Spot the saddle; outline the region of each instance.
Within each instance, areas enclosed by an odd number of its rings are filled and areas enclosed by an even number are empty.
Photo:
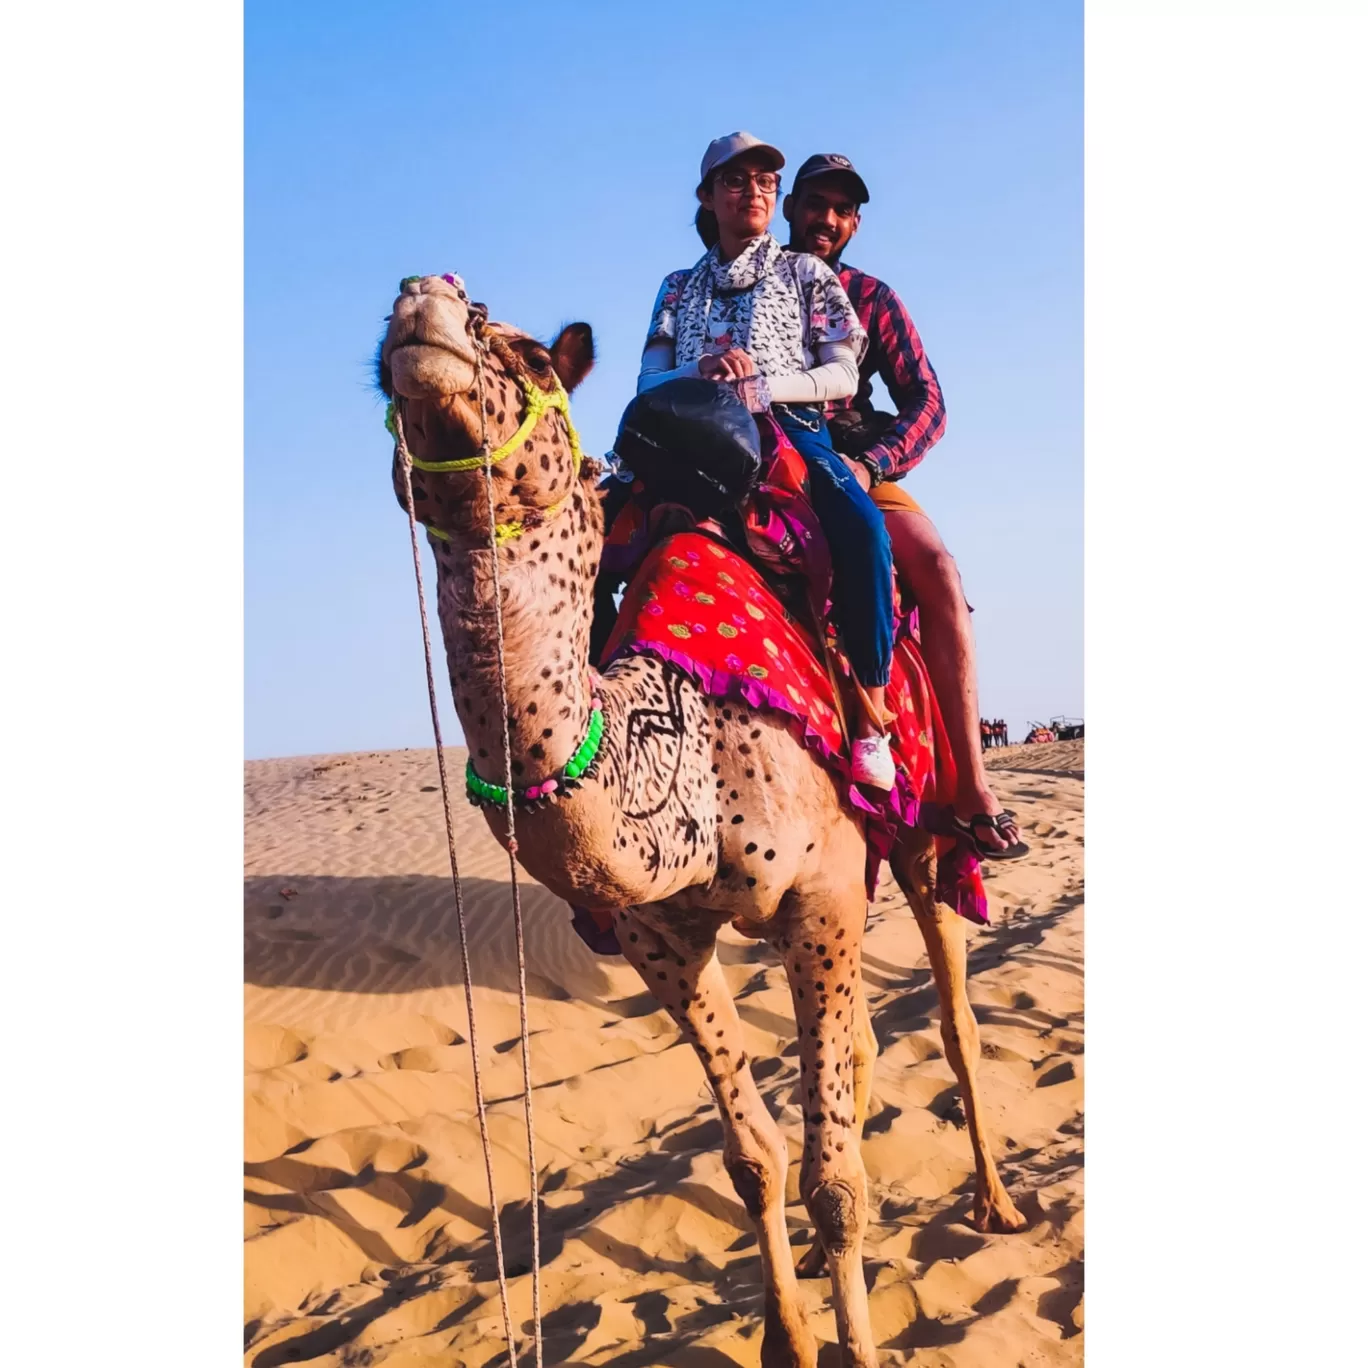
[[[615,589],[640,567],[648,551],[667,535],[692,528],[718,538],[759,570],[776,596],[818,638],[836,639],[828,625],[832,568],[826,540],[810,502],[806,463],[770,415],[753,416],[729,387],[703,380],[677,379],[637,396],[624,413],[613,451],[621,465],[616,489],[609,489],[606,512],[612,519],[601,564]]]
[[[761,436],[755,420],[730,387],[701,379],[686,378],[669,381],[636,397],[625,410],[613,449],[619,461],[631,471],[653,502],[682,505],[700,522],[739,507],[754,488],[762,468]]]

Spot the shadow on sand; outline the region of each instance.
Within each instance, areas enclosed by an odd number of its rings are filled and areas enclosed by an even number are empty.
[[[263,988],[302,988],[372,994],[398,994],[464,983],[456,909],[450,879],[422,875],[354,878],[274,875],[246,879],[244,887],[244,970],[246,983]],[[641,987],[623,961],[597,959],[572,931],[569,907],[542,887],[525,878],[520,883],[530,995],[547,999],[600,1001]],[[463,881],[465,915],[473,979],[477,986],[517,992],[515,939],[509,885],[505,882],[467,876]]]

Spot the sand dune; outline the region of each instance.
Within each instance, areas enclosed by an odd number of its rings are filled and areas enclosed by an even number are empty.
[[[1003,769],[1083,778],[1085,740],[1079,740],[1027,745],[1023,744],[991,749],[986,754],[986,766],[990,769]]]
[[[246,766],[246,1362],[251,1365],[482,1365],[506,1361],[472,1085],[465,997],[432,751],[406,751],[256,762]],[[1017,1236],[980,1236],[967,1224],[973,1164],[951,1073],[940,1049],[937,1001],[913,918],[887,879],[871,915],[864,974],[881,1050],[864,1150],[874,1217],[865,1249],[874,1327],[887,1363],[981,1368],[1082,1362],[1082,742],[995,751],[1000,796],[1019,813],[1034,849],[1029,861],[988,867],[993,924],[973,934],[971,995],[986,1041],[981,1076],[1004,1178],[1030,1225]],[[572,933],[564,905],[523,879],[540,1186],[546,1363],[712,1368],[759,1364],[760,1273],[749,1223],[721,1165],[719,1124],[697,1060],[624,962],[594,957]],[[530,1316],[529,1237],[515,969],[505,858],[463,798],[456,809],[482,1058],[516,1316]],[[720,954],[740,1008],[762,1092],[798,1151],[793,1024],[782,972],[767,949],[728,934]],[[826,1280],[803,1284],[826,1365],[836,1363]],[[796,1249],[812,1240],[791,1168],[789,1220]]]

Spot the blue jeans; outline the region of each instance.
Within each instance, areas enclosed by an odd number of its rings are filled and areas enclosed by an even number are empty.
[[[832,598],[839,627],[855,676],[866,689],[888,684],[893,642],[891,546],[883,516],[833,447],[826,423],[816,408],[778,406],[772,411],[786,435],[804,459],[809,475],[811,500],[829,544],[833,568]]]

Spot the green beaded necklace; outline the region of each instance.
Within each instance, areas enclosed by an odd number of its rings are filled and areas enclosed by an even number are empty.
[[[603,734],[604,724],[601,704],[596,698],[593,703],[587,733],[562,770],[556,775],[524,789],[512,791],[514,801],[525,808],[552,801],[557,794],[574,788],[592,776]],[[485,781],[476,772],[472,760],[468,759],[466,769],[466,781],[468,796],[472,804],[505,808],[509,800],[507,787]]]

